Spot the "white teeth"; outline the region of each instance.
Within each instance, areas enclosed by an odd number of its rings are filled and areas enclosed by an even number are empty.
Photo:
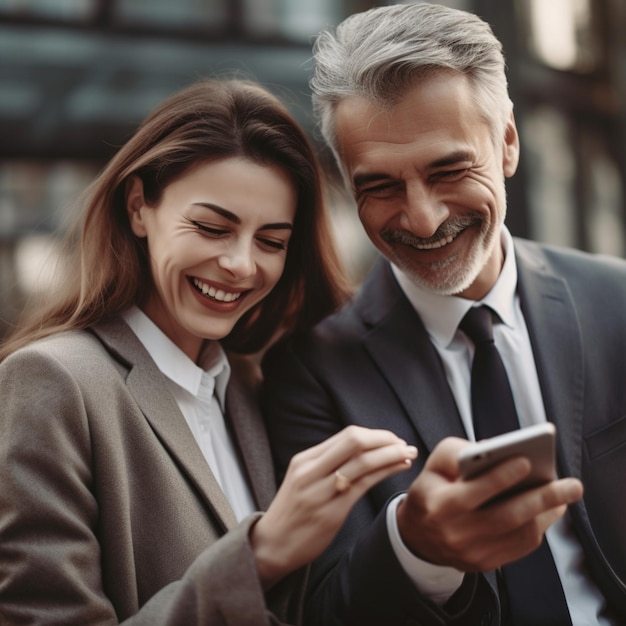
[[[232,302],[236,300],[241,296],[241,292],[226,292],[222,289],[218,289],[203,282],[196,278],[193,278],[193,284],[203,295],[207,295],[213,299],[223,302]]]
[[[432,243],[419,245],[415,246],[419,249],[433,249],[442,247],[452,242],[455,237],[450,235],[437,241]]]

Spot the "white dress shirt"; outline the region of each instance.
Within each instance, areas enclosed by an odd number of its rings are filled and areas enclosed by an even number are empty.
[[[216,341],[208,341],[200,356],[198,366],[181,350],[137,307],[133,307],[122,316],[141,342],[166,378],[168,386],[178,405],[215,478],[219,484],[239,521],[257,509],[231,437],[225,424],[224,413],[226,389],[230,375],[230,366],[221,345]]]
[[[493,324],[494,340],[507,371],[520,423],[522,427],[547,421],[530,341],[516,290],[517,282],[517,271],[511,235],[504,227],[502,238],[505,260],[500,276],[491,291],[478,303],[463,298],[438,295],[419,287],[396,266],[391,267],[403,291],[421,318],[432,342],[440,356],[468,438],[474,441],[470,391],[471,366],[474,349],[473,343],[457,328],[466,312],[476,304],[486,304],[498,314],[503,323]],[[575,626],[613,626],[612,622],[603,616],[605,600],[586,570],[582,547],[574,534],[568,513],[549,528],[546,534]],[[395,511],[399,502],[398,498],[388,506],[387,521],[394,550],[403,567],[418,589],[438,604],[444,604],[461,584],[463,574],[452,568],[435,566],[418,559],[402,544],[397,527]]]

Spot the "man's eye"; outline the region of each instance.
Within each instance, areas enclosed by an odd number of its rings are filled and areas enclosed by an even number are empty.
[[[464,177],[469,170],[469,168],[463,168],[459,169],[440,172],[435,174],[435,178],[439,180],[450,181],[458,180]]]
[[[373,197],[384,197],[392,194],[396,192],[398,188],[398,183],[392,182],[383,183],[373,186],[361,189],[357,191],[357,197],[364,197],[368,196]]]

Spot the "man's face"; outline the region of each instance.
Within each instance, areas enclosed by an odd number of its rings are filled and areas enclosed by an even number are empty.
[[[467,78],[457,73],[442,72],[421,83],[388,111],[382,111],[365,98],[352,98],[339,103],[336,114],[336,129],[339,151],[357,203],[360,220],[373,243],[386,257],[409,275],[419,285],[440,294],[481,299],[494,284],[500,271],[503,257],[500,241],[500,233],[506,211],[504,179],[516,171],[519,152],[518,138],[512,115],[501,142],[495,146],[488,126],[478,113]]]

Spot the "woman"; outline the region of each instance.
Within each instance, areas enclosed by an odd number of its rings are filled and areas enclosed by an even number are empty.
[[[408,467],[417,452],[390,432],[350,429],[295,457],[276,496],[267,438],[256,405],[257,368],[247,355],[262,350],[276,334],[310,325],[335,307],[343,295],[322,197],[319,167],[306,137],[282,104],[260,87],[245,81],[202,81],[171,97],[154,111],[96,179],[86,199],[80,230],[70,237],[76,251],[64,281],[56,282],[51,295],[4,345],[0,359],[0,390],[3,400],[0,439],[0,623],[85,626],[89,624],[252,625],[298,621],[298,570],[326,547],[355,502],[373,484]]]

